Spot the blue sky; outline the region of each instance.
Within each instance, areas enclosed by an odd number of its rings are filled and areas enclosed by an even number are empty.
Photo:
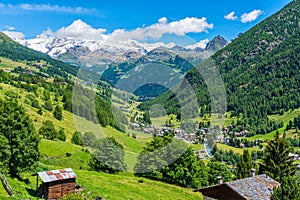
[[[23,32],[27,38],[32,38],[48,29],[48,28],[55,32],[62,27],[70,25],[75,20],[79,19],[92,27],[96,29],[106,29],[105,34],[110,34],[117,30],[132,31],[138,28],[146,30],[142,34],[155,28],[160,18],[160,23],[165,24],[157,27],[171,28],[177,29],[175,30],[165,31],[151,39],[156,41],[173,40],[190,40],[199,41],[207,38],[211,39],[218,34],[223,36],[229,40],[241,32],[244,32],[256,24],[277,11],[292,0],[251,0],[212,0],[208,1],[198,0],[172,1],[155,0],[147,1],[140,1],[128,0],[124,1],[108,0],[87,1],[79,0],[57,0],[47,1],[43,0],[35,1],[25,1],[16,0],[12,1],[0,1],[0,30],[4,31],[9,29],[16,31]],[[181,29],[181,25],[186,27]],[[176,31],[179,29],[183,31]],[[228,19],[225,18],[226,14]]]

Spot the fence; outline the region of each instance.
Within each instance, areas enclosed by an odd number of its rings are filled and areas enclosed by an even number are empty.
[[[13,190],[8,181],[5,175],[5,174],[0,173],[0,177],[4,187],[10,196],[13,197],[14,195],[14,194]]]

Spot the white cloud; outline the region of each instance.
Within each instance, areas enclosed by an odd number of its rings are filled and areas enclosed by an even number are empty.
[[[207,30],[213,28],[213,24],[207,23],[206,18],[199,19],[194,17],[182,19],[178,21],[168,22],[167,18],[164,17],[159,19],[157,23],[147,26],[140,28],[140,27],[133,30],[119,29],[114,30],[111,34],[105,34],[106,30],[102,28],[96,29],[87,24],[79,19],[75,21],[70,25],[62,28],[54,32],[50,30],[44,32],[44,34],[55,37],[62,38],[73,38],[77,39],[98,40],[104,40],[109,43],[113,43],[131,40],[146,41],[149,39],[159,39],[165,34],[174,34],[180,36],[184,36],[188,33],[196,33],[207,32]]]
[[[10,26],[6,25],[5,28],[9,31],[14,31],[15,29],[15,27]]]
[[[166,24],[168,20],[167,19],[166,17],[163,17],[161,18],[157,21],[161,24]]]
[[[254,10],[248,13],[244,13],[241,17],[241,22],[244,23],[255,21],[263,12],[262,10]]]
[[[187,17],[178,21],[168,22],[167,18],[163,17],[157,21],[160,22],[149,26],[135,29],[136,30],[129,31],[122,29],[118,29],[114,31],[111,35],[113,38],[122,39],[128,39],[145,40],[150,38],[151,39],[157,39],[161,38],[164,34],[174,34],[178,36],[184,36],[188,33],[197,33],[206,32],[214,27],[213,24],[209,24],[206,19],[205,17],[201,18],[201,19],[193,17]]]
[[[228,15],[224,16],[225,19],[232,20],[237,20],[238,18],[239,17],[235,16],[235,12],[233,11],[232,13],[231,11]]]
[[[16,5],[10,4],[0,4],[0,8],[6,9],[6,13],[10,11],[12,12],[18,10],[32,11],[47,12],[58,12],[62,13],[81,14],[94,14],[98,11],[96,9],[92,9],[81,7],[75,7],[63,6],[47,4],[14,4]]]
[[[76,20],[70,25],[66,27],[62,27],[62,28],[55,32],[53,32],[50,30],[49,30],[43,33],[56,37],[61,38],[86,39],[87,40],[103,40],[105,37],[104,33],[106,32],[106,29],[101,29],[103,28],[96,29],[92,27],[81,20],[79,19],[77,20]]]
[[[194,49],[198,47],[204,49],[209,41],[208,39],[205,39],[198,42],[198,43],[186,46],[186,48],[190,49]]]
[[[65,26],[53,32],[51,29],[44,31],[42,35],[37,36],[37,39],[42,38],[48,38],[48,39],[56,37],[61,39],[66,38],[72,38],[76,40],[93,40],[98,41],[102,43],[110,45],[123,46],[128,46],[128,43],[134,42],[135,43],[147,44],[147,48],[152,49],[158,43],[154,44],[156,39],[157,40],[163,37],[164,34],[174,34],[180,37],[184,37],[189,33],[196,33],[207,32],[208,30],[213,28],[213,24],[209,24],[203,16],[203,18],[187,17],[183,19],[176,21],[168,22],[168,18],[164,17],[158,20],[158,22],[148,26],[139,27],[133,30],[119,29],[114,30],[112,33],[106,33],[106,29],[102,28],[94,28],[86,23],[79,19],[74,21],[73,23],[68,26]],[[199,47],[204,48],[208,40],[203,40],[189,47],[193,48]],[[17,38],[21,40],[25,36],[18,34],[14,35],[10,33],[11,38]]]
[[[25,39],[25,35],[21,32],[7,31],[3,31],[4,35],[5,34],[14,40],[19,41],[23,41]]]

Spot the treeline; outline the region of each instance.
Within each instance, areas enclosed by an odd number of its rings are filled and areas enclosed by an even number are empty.
[[[299,147],[300,149],[300,138],[287,138],[287,140],[291,146],[296,147],[296,148]]]
[[[239,162],[241,161],[240,154],[235,153],[231,150],[223,150],[218,148],[217,145],[214,145],[211,152],[213,154],[215,159],[221,162],[224,162],[228,164],[229,165],[235,165]]]
[[[265,141],[259,140],[249,140],[246,138],[235,138],[231,137],[228,142],[227,144],[230,146],[240,148],[244,147],[248,148],[258,146],[261,150],[263,147],[263,142]]]
[[[290,130],[294,128],[295,129],[296,129],[297,134],[300,128],[300,115],[299,115],[297,116],[292,120],[290,120],[286,127],[286,130]]]
[[[127,118],[124,114],[117,109],[114,109],[111,104],[110,97],[103,97],[105,93],[110,93],[108,92],[103,92],[101,93],[92,91],[92,90],[80,85],[79,83],[74,86],[70,85],[69,84],[63,92],[63,96],[62,101],[64,104],[64,109],[95,123],[99,122],[101,126],[105,127],[105,126],[109,125],[123,132],[127,131],[126,130],[126,125],[128,125]],[[102,91],[111,90],[109,89],[101,88]]]
[[[214,145],[213,149],[212,147],[212,154],[213,154],[215,159],[228,165],[235,166],[240,162],[241,162],[241,155],[237,153],[235,153],[231,150],[223,150],[218,148],[217,145]],[[263,150],[252,150],[251,153],[251,159],[252,161],[256,161],[258,159],[262,159],[263,157]]]

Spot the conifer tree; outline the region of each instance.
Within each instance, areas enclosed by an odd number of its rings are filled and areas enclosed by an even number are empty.
[[[244,150],[243,155],[241,157],[241,163],[240,161],[237,165],[237,168],[235,172],[236,177],[237,179],[241,179],[249,177],[251,168],[254,168],[254,164],[252,160],[251,156],[248,150]]]
[[[293,165],[293,161],[289,156],[290,151],[291,153],[291,149],[289,146],[288,142],[284,139],[279,137],[279,133],[277,132],[274,139],[269,141],[264,151],[264,155],[263,160],[260,166],[260,172],[268,175],[274,179],[280,182],[281,182],[282,178],[289,175],[293,175],[295,173],[296,169],[297,168]]]
[[[279,187],[273,189],[272,200],[299,200],[300,198],[300,187],[298,183],[297,182],[296,178],[295,178],[291,176],[285,176],[287,177],[283,177],[281,183]]]
[[[37,162],[39,157],[39,153],[38,148],[39,138],[35,131],[33,124],[29,117],[26,113],[25,109],[19,104],[17,98],[9,97],[4,100],[0,99],[0,154],[1,156],[0,161],[1,167],[7,168],[9,172],[12,176],[17,176],[19,173],[28,169]]]
[[[59,106],[56,106],[53,112],[53,115],[56,119],[61,121],[63,117],[62,110],[63,109]]]

